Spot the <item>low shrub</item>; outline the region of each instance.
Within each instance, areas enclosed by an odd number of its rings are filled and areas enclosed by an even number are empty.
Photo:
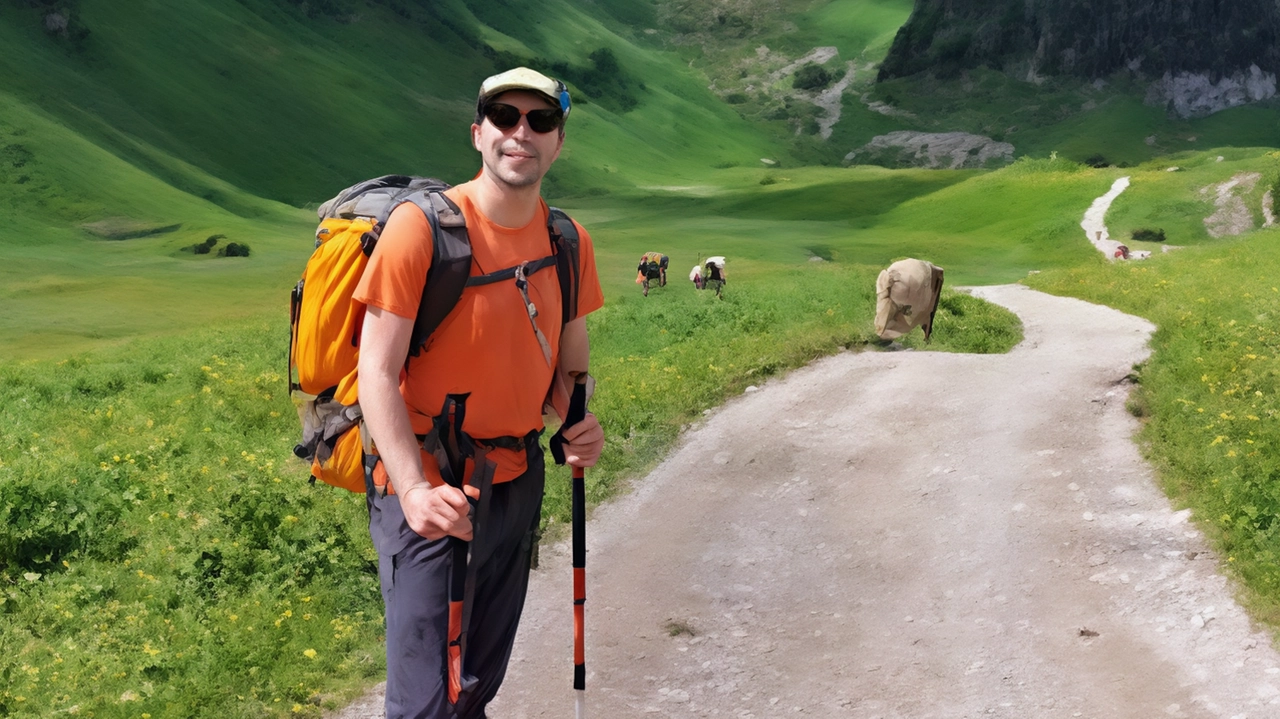
[[[197,255],[210,254],[212,250],[220,239],[224,239],[226,235],[220,234],[210,235],[204,242],[183,248]]]
[[[247,244],[232,242],[227,245],[219,254],[219,256],[228,257],[250,257],[250,249]]]
[[[834,77],[830,72],[820,65],[811,62],[801,67],[793,77],[793,88],[807,90],[818,90],[826,88],[833,81]]]
[[[1166,239],[1165,233],[1163,229],[1138,228],[1131,231],[1131,239],[1135,241],[1160,242],[1164,242]]]

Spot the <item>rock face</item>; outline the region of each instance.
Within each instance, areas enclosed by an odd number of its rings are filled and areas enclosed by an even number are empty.
[[[1011,143],[996,141],[988,137],[960,132],[938,133],[899,131],[874,137],[870,142],[844,156],[845,164],[875,164],[890,167],[908,166],[935,169],[973,169],[1006,164],[1012,161],[1015,148]]]
[[[1033,81],[1044,75],[1065,75],[1095,79],[1126,69],[1155,82],[1152,99],[1171,104],[1173,113],[1190,116],[1273,96],[1280,65],[1280,5],[1274,0],[1119,0],[1104,3],[1091,0],[917,0],[912,15],[898,33],[878,76],[881,80],[929,71],[945,77],[971,67],[988,66]]]
[[[1265,72],[1256,65],[1251,65],[1248,70],[1221,77],[1215,81],[1209,73],[1167,73],[1159,80],[1150,85],[1146,98],[1148,104],[1165,104],[1172,114],[1185,118],[1206,116],[1227,108],[1270,99],[1276,95],[1277,77],[1275,73]]]

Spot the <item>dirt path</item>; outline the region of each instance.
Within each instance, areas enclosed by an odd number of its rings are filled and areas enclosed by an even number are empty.
[[[697,430],[630,495],[598,511],[589,528],[588,661],[589,714],[593,719],[635,717],[926,717],[1086,718],[1209,717],[1256,719],[1280,716],[1280,661],[1267,636],[1251,627],[1186,512],[1172,512],[1130,439],[1137,423],[1124,411],[1126,373],[1146,355],[1150,324],[1105,308],[1007,285],[974,291],[1019,313],[1026,326],[1026,341],[1007,356],[972,356],[919,352],[843,354],[817,363],[728,404]],[[570,586],[565,546],[544,550],[507,683],[490,713],[496,719],[572,716]]]
[[[727,404],[699,428],[631,494],[597,511],[589,527],[588,659],[590,718],[807,716],[897,719],[1201,718],[1262,719],[1280,716],[1280,660],[1267,635],[1251,627],[1186,512],[1172,512],[1130,438],[1137,425],[1124,409],[1129,368],[1147,355],[1148,322],[1097,306],[1006,285],[973,290],[1022,316],[1027,340],[1007,356],[979,356],[918,352],[842,354],[816,363]],[[570,573],[565,545],[544,548],[508,679],[489,715],[495,719],[573,717]],[[343,713],[345,719],[381,717],[377,695]]]
[[[1105,221],[1105,216],[1111,204],[1130,184],[1130,177],[1121,177],[1115,181],[1107,193],[1097,198],[1085,212],[1081,225],[1085,232],[1087,239],[1101,252],[1110,259],[1114,259],[1117,250],[1124,243],[1111,239]]]

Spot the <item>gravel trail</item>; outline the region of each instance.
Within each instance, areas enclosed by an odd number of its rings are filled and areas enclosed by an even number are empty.
[[[846,353],[827,358],[730,402],[687,434],[680,446],[630,494],[598,509],[589,525],[587,628],[588,716],[594,719],[642,717],[849,717],[857,719],[1064,718],[1110,719],[1183,718],[1259,719],[1280,717],[1280,660],[1267,634],[1251,625],[1186,511],[1174,512],[1130,438],[1138,424],[1124,409],[1129,369],[1147,355],[1151,324],[1111,309],[1014,286],[975,288],[972,293],[1010,308],[1023,319],[1026,340],[1007,355],[986,356],[917,352]],[[494,719],[573,716],[571,593],[567,544],[544,548],[506,684],[489,714]],[[379,716],[375,705],[342,714],[348,719]]]
[[[1124,243],[1111,239],[1105,221],[1105,216],[1112,203],[1130,184],[1130,177],[1121,177],[1115,181],[1107,193],[1097,198],[1085,212],[1081,226],[1091,244],[1108,258],[1113,260],[1116,250]]]

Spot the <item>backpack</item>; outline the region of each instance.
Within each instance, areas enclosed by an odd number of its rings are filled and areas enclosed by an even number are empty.
[[[319,207],[315,249],[291,295],[288,383],[302,423],[302,441],[294,447],[294,455],[311,463],[312,479],[355,492],[366,492],[366,475],[376,460],[358,403],[357,371],[363,307],[351,299],[386,222],[395,207],[411,201],[425,213],[432,231],[433,254],[411,336],[409,358],[418,355],[458,302],[465,287],[515,279],[552,266],[558,273],[565,325],[576,317],[579,266],[578,233],[572,221],[562,210],[552,207],[547,218],[551,254],[537,261],[471,278],[471,246],[461,209],[442,193],[450,186],[439,179],[390,174],[353,185]]]

